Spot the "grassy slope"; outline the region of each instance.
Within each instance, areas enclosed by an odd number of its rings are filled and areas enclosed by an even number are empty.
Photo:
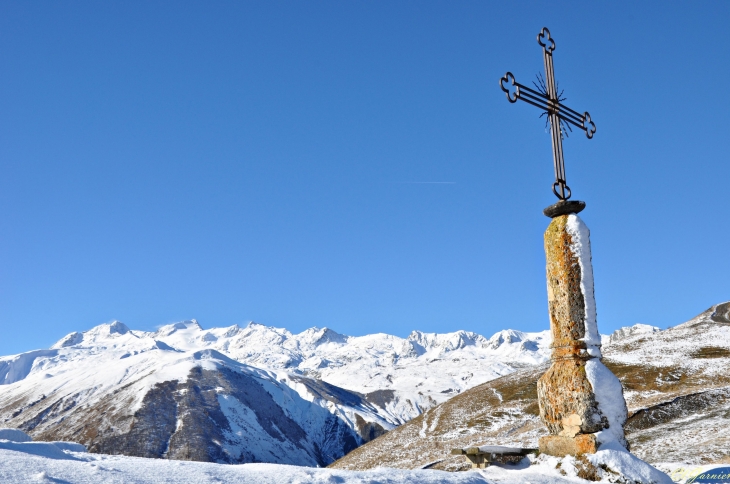
[[[730,458],[730,302],[713,307],[687,323],[656,333],[630,336],[604,348],[604,361],[622,381],[631,417],[626,428],[633,453],[650,462],[682,461],[689,463],[727,462]],[[447,470],[468,469],[468,463],[464,457],[448,455],[451,448],[485,444],[536,447],[538,437],[547,433],[539,418],[536,397],[536,382],[548,366],[525,369],[470,389],[388,433],[360,447],[334,463],[330,467],[346,469],[369,469],[381,466],[400,468],[428,467]]]

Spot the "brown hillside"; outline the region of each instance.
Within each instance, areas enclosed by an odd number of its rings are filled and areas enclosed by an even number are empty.
[[[660,332],[630,335],[604,346],[604,362],[622,381],[630,414],[626,430],[633,453],[650,462],[680,461],[699,464],[730,460],[730,302],[713,307],[688,322]],[[536,397],[536,382],[548,366],[544,365],[516,372],[470,389],[382,436],[358,448],[329,466],[335,468],[359,470],[378,467],[411,468],[427,467],[448,470],[468,469],[468,463],[464,457],[448,455],[451,448],[485,444],[536,447],[538,437],[548,432],[539,419]]]

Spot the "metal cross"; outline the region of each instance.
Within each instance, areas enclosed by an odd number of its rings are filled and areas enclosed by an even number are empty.
[[[538,78],[540,85],[534,85],[539,90],[534,90],[516,82],[513,74],[509,71],[500,80],[501,89],[505,92],[509,102],[514,103],[519,99],[543,110],[548,116],[551,128],[553,157],[555,174],[555,181],[552,189],[554,194],[561,200],[568,200],[571,196],[571,191],[566,183],[566,179],[563,155],[562,140],[565,128],[570,129],[566,122],[584,130],[588,138],[592,138],[596,131],[596,127],[587,111],[582,115],[562,104],[563,99],[558,93],[554,77],[552,53],[556,45],[547,28],[543,28],[537,37],[538,42],[543,48],[545,71],[545,82]]]

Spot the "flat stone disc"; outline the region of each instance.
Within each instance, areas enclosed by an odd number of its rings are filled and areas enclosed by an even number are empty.
[[[544,209],[543,212],[547,217],[554,218],[558,216],[574,213],[576,214],[582,211],[586,207],[586,202],[575,200],[570,201],[566,200],[561,200],[556,203]]]

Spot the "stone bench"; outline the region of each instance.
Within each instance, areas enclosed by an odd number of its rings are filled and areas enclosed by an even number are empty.
[[[464,455],[471,461],[473,469],[485,468],[495,462],[503,463],[516,462],[520,460],[529,454],[537,453],[539,449],[523,448],[517,448],[501,446],[480,446],[478,447],[473,447],[452,449],[451,454],[456,455]]]

